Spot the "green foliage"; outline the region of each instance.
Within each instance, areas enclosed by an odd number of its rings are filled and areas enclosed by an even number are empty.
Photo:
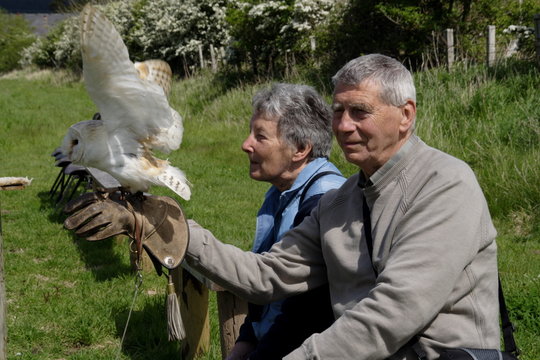
[[[309,38],[327,19],[334,2],[329,0],[283,0],[281,1],[240,1],[232,2],[228,9],[227,20],[230,26],[231,42],[229,46],[230,55],[229,62],[235,64],[249,60],[253,73],[258,74],[260,69],[269,74],[278,73],[284,68],[297,61],[301,63],[310,56],[310,47]]]
[[[0,73],[7,72],[17,68],[20,58],[20,52],[34,41],[30,26],[22,15],[16,15],[8,14],[0,8]]]
[[[211,56],[210,46],[214,47],[217,61],[225,60],[238,71],[250,72],[255,75],[272,77],[295,72],[298,66],[328,75],[332,74],[347,61],[362,54],[377,52],[396,57],[414,69],[438,67],[446,64],[446,50],[445,29],[454,29],[456,60],[477,63],[484,62],[486,55],[486,26],[496,25],[498,58],[512,55],[521,59],[533,60],[535,53],[532,15],[540,13],[540,3],[536,0],[456,0],[452,1],[434,0],[413,1],[409,0],[275,0],[271,1],[249,0],[135,0],[113,1],[97,1],[123,37],[133,60],[138,61],[155,58],[168,61],[177,74],[188,75],[200,67],[199,49],[201,45],[206,63]],[[80,70],[79,38],[77,19],[71,19],[60,25],[44,39],[40,39],[22,53],[22,65],[32,65]],[[87,0],[70,0],[71,7],[76,13]],[[65,6],[65,1],[57,1],[55,7]],[[311,38],[315,39],[316,49],[311,48]]]
[[[142,291],[137,298],[124,344],[120,349],[120,341],[133,296],[133,281],[126,242],[120,238],[99,242],[86,242],[74,237],[61,226],[64,216],[49,198],[48,192],[58,172],[50,153],[57,147],[70,124],[92,117],[95,109],[81,82],[48,79],[0,79],[0,122],[4,128],[0,135],[0,176],[27,176],[34,181],[25,190],[0,192],[5,267],[4,271],[7,294],[8,358],[41,359],[113,359],[119,350],[121,359],[168,359],[179,357],[178,343],[167,343],[164,311],[165,279],[155,275],[153,271],[145,272]],[[468,162],[474,170],[485,193],[499,233],[498,243],[500,272],[512,317],[517,327],[516,339],[523,352],[522,360],[540,359],[539,323],[540,263],[540,185],[538,181],[540,165],[538,122],[540,118],[538,107],[539,70],[529,63],[507,63],[490,70],[480,66],[458,68],[454,73],[439,69],[415,74],[419,98],[417,131],[424,141]],[[223,241],[246,249],[250,248],[255,224],[255,215],[268,185],[251,180],[247,173],[248,162],[240,147],[248,131],[252,96],[257,89],[270,84],[213,76],[208,73],[173,83],[171,105],[184,116],[185,136],[181,148],[170,155],[169,160],[184,171],[194,185],[192,201],[181,203],[187,215],[210,229]],[[221,359],[215,296],[212,292],[210,316],[212,340],[210,352],[203,359]],[[336,146],[330,159],[348,176],[358,170],[347,163]],[[154,194],[175,196],[165,188],[151,188]],[[323,82],[294,78],[298,83],[310,83],[320,89]],[[324,95],[329,100],[332,89],[326,88]]]
[[[81,71],[81,61],[79,37],[79,26],[77,17],[71,17],[59,23],[47,34],[45,38],[38,38],[33,44],[22,50],[20,63],[24,66],[28,66],[35,65],[41,68],[62,68],[71,70],[77,72]]]
[[[346,61],[362,54],[378,52],[401,59],[415,68],[439,66],[446,62],[446,45],[443,31],[448,28],[454,29],[455,47],[458,60],[466,60],[479,63],[484,61],[486,50],[486,26],[495,24],[497,31],[498,48],[503,50],[513,37],[502,31],[512,24],[533,27],[533,15],[540,12],[540,3],[535,0],[524,0],[521,7],[517,1],[505,0],[482,0],[478,1],[460,0],[455,1],[429,0],[418,1],[404,0],[350,0],[344,7],[336,9],[328,29],[320,39],[319,56],[332,73]],[[522,56],[531,57],[532,36],[522,44]]]
[[[228,30],[225,21],[225,0],[190,0],[186,1],[170,0],[127,0],[125,1],[112,1],[98,6],[115,26],[127,46],[133,61],[139,61],[156,58],[166,60],[178,72],[192,69],[198,62],[198,46],[204,44],[204,55],[209,58],[209,43],[218,48],[225,45],[228,40]],[[76,71],[81,71],[79,20],[77,15],[58,24],[45,38],[36,42],[24,51],[23,64],[44,67],[66,68]],[[74,6],[77,11],[82,5],[78,3]]]
[[[228,30],[225,20],[225,0],[191,0],[181,1],[162,0],[158,1],[145,1],[141,7],[138,17],[134,19],[133,31],[129,33],[129,44],[133,44],[141,50],[141,54],[145,59],[152,58],[158,58],[168,61],[174,68],[181,69],[181,64],[185,67],[192,67],[198,63],[199,57],[199,45],[203,45],[205,55],[208,60],[210,56],[209,45],[219,48],[225,45],[228,40]]]

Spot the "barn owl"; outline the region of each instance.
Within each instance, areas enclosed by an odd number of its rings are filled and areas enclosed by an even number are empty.
[[[98,9],[87,4],[80,14],[81,46],[83,65],[83,78],[87,91],[97,107],[101,116],[100,120],[89,120],[80,122],[70,127],[62,142],[62,150],[73,163],[102,170],[114,177],[126,191],[134,192],[147,191],[150,185],[167,186],[184,199],[189,200],[191,194],[190,185],[182,171],[170,165],[168,161],[153,156],[152,150],[168,153],[179,148],[183,133],[182,117],[169,105],[167,96],[170,90],[172,73],[167,63],[159,60],[151,60],[135,64],[130,60],[127,48],[113,25]]]

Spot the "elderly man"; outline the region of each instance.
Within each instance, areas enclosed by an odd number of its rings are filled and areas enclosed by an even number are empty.
[[[220,243],[211,233],[194,222],[190,223],[191,238],[186,259],[194,267],[217,283],[254,302],[265,303],[303,292],[328,283],[336,321],[327,330],[311,336],[299,347],[283,358],[292,359],[417,359],[420,352],[425,352],[427,359],[436,359],[442,347],[499,348],[497,283],[496,235],[484,196],[472,171],[464,162],[428,146],[413,133],[416,114],[415,89],[411,73],[394,59],[378,54],[370,54],[350,61],[333,78],[335,89],[333,97],[333,130],[347,160],[360,168],[340,189],[327,192],[312,212],[301,224],[289,232],[265,254],[254,254]]]

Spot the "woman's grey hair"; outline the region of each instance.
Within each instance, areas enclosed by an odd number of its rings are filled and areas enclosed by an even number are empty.
[[[382,101],[388,105],[400,106],[406,103],[409,99],[416,102],[416,91],[412,75],[400,62],[390,57],[379,54],[369,54],[352,60],[342,67],[332,78],[334,86],[341,84],[355,86],[367,80],[373,81],[380,86],[380,97]]]
[[[331,128],[332,114],[329,106],[319,94],[311,86],[282,83],[277,83],[266,89],[261,90],[254,95],[252,103],[253,107],[253,113],[278,122],[277,130],[282,139],[292,146],[301,149],[311,144],[312,150],[308,160],[320,157],[328,158],[330,154],[332,145],[332,132]]]

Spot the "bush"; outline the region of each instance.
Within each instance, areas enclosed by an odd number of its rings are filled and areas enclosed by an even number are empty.
[[[168,61],[175,70],[180,70],[198,63],[198,46],[204,44],[206,53],[210,52],[207,45],[211,44],[218,48],[226,44],[228,40],[228,33],[225,21],[225,5],[223,0],[157,0],[153,1],[139,0],[112,1],[104,5],[97,5],[110,20],[122,37],[130,53],[132,60],[137,61],[156,58]],[[25,49],[22,64],[26,65],[33,64],[43,67],[61,67],[79,71],[81,67],[79,25],[79,16],[75,16],[61,23],[43,40],[38,41]]]
[[[133,54],[138,54],[142,59],[159,58],[169,62],[174,69],[188,70],[199,64],[199,46],[203,44],[205,56],[208,60],[210,52],[210,45],[219,48],[225,45],[229,41],[228,29],[225,19],[225,0],[157,0],[153,1],[140,1],[140,9],[135,16],[133,28],[128,37],[128,43]]]
[[[8,72],[17,68],[21,56],[20,54],[22,50],[33,42],[35,38],[32,34],[30,26],[26,20],[20,15],[11,15],[0,9],[0,73]]]
[[[309,37],[326,21],[334,4],[332,0],[299,0],[293,1],[282,0],[265,2],[241,1],[233,2],[228,10],[227,20],[231,27],[232,40],[230,46],[231,55],[229,61],[233,63],[238,63],[249,59],[254,73],[258,73],[261,66],[268,73],[288,65],[291,60],[293,64],[297,59],[301,61],[310,55]]]
[[[38,38],[29,46],[22,50],[20,62],[21,67],[35,65],[41,68],[65,68],[80,72],[81,66],[81,61],[79,35],[79,23],[77,17],[71,17],[59,23],[43,38]]]
[[[361,54],[377,52],[398,58],[415,68],[423,66],[437,66],[446,63],[446,46],[443,31],[448,28],[454,29],[455,45],[457,60],[467,60],[479,63],[485,61],[486,51],[486,26],[495,24],[497,31],[497,48],[504,49],[511,36],[502,32],[512,24],[533,27],[533,14],[540,12],[540,3],[536,0],[523,0],[521,6],[518,1],[498,0],[480,0],[476,1],[462,0],[451,1],[433,0],[410,1],[406,0],[350,0],[333,15],[331,23],[323,38],[318,39],[320,44],[318,56],[333,70],[338,69],[345,62]],[[529,53],[533,39],[529,38],[527,47],[524,43],[522,49],[529,48]]]

